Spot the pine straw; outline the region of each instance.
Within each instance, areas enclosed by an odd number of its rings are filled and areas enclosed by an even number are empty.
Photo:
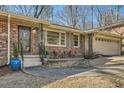
[[[12,72],[10,68],[8,67],[10,66],[3,66],[5,67],[0,67],[0,76],[4,76],[5,75],[13,73]]]
[[[84,74],[71,77],[68,77],[62,80],[59,80],[53,83],[49,84],[43,87],[48,88],[113,88],[120,87],[124,87],[124,73],[119,73],[115,75],[104,75],[96,73],[95,74],[93,73],[87,73],[91,75],[82,75]]]

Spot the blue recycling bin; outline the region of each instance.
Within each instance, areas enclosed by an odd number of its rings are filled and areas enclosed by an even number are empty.
[[[10,67],[12,71],[16,71],[20,69],[21,69],[21,60],[19,59],[12,59],[10,62]]]

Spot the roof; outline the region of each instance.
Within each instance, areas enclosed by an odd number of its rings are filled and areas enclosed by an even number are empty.
[[[12,18],[23,19],[24,20],[36,22],[46,24],[50,24],[48,21],[39,19],[32,17],[20,15],[8,12],[6,12],[0,11],[1,14],[6,16],[10,15]]]
[[[51,24],[47,27],[56,28],[54,29],[59,29],[71,32],[80,33],[84,33],[84,31],[77,29],[65,26],[55,24]]]
[[[119,21],[121,22],[117,22],[110,25],[97,28],[95,29],[105,29],[113,27],[121,26],[124,25],[124,21]]]
[[[90,34],[95,33],[101,34],[109,36],[111,36],[119,38],[124,38],[124,37],[116,34],[110,33],[112,32],[104,31],[94,30],[92,31],[87,31],[86,34]]]
[[[12,13],[0,11],[1,14],[7,16],[9,15],[13,18],[21,19],[24,20],[31,21],[39,23],[45,24],[49,27],[52,28],[59,29],[71,32],[78,33],[86,34],[95,33],[100,33],[113,36],[117,37],[121,37],[120,36],[106,31],[102,32],[104,31],[98,31],[98,30],[103,28],[94,29],[86,31],[83,31],[79,29],[77,29],[70,27],[56,24],[53,24],[45,20],[37,19],[33,17],[25,16]],[[104,27],[105,28],[114,26],[122,24],[124,24],[124,22],[120,22],[122,23],[118,23],[114,24]]]

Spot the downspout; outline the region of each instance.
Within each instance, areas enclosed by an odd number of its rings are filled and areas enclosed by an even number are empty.
[[[10,62],[10,15],[8,15],[8,63],[7,64],[11,63]]]

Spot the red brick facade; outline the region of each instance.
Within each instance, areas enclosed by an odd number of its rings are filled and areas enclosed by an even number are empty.
[[[0,14],[0,66],[6,65],[7,63],[7,56],[8,44],[8,40],[7,42],[8,38],[8,28],[7,17],[2,17]]]

